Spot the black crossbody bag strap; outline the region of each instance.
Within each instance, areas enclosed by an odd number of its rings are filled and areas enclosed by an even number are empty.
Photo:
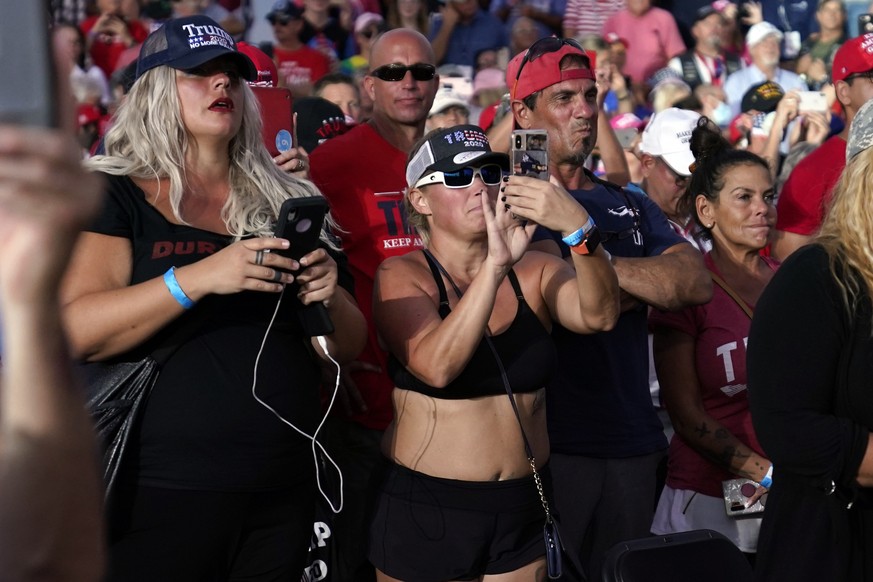
[[[552,516],[549,504],[546,498],[541,478],[537,469],[534,455],[522,423],[518,409],[505,368],[497,350],[486,331],[484,338],[496,361],[504,387],[519,425],[524,444],[525,452],[531,467],[535,483],[546,518],[544,532],[547,554],[548,577],[555,579],[561,577],[561,552],[563,548],[557,528]],[[450,284],[459,300],[463,294],[450,275],[429,250],[424,248],[423,252],[431,269],[436,277],[435,267],[443,275]]]

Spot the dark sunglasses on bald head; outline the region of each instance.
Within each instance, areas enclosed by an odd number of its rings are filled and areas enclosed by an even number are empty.
[[[428,81],[434,79],[436,72],[436,66],[429,64],[418,63],[409,66],[397,64],[390,64],[379,67],[369,74],[384,81],[395,82],[402,81],[405,77],[407,72],[411,72],[414,80],[419,81]]]

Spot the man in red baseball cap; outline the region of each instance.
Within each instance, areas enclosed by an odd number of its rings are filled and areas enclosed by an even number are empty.
[[[574,39],[543,38],[509,62],[506,78],[515,122],[522,129],[546,129],[553,188],[542,190],[547,196],[572,196],[586,208],[593,220],[572,234],[539,229],[532,248],[567,257],[581,246],[590,248],[594,236],[610,255],[623,292],[622,313],[613,331],[584,336],[559,329],[553,333],[560,360],[546,391],[554,502],[566,551],[564,580],[598,579],[606,551],[619,541],[647,536],[652,522],[658,464],[664,459],[667,442],[650,397],[648,376],[647,305],[668,309],[707,302],[712,289],[700,253],[670,228],[662,211],[645,196],[598,179],[583,166],[597,140],[599,119],[595,78],[587,56]],[[513,176],[504,191],[508,205],[516,202],[515,192],[523,190],[531,178]]]
[[[836,95],[845,113],[845,126],[842,132],[830,138],[795,166],[781,191],[777,206],[777,221],[770,252],[776,258],[783,261],[794,251],[809,242],[820,225],[833,188],[845,166],[846,139],[851,123],[860,107],[873,97],[873,32],[851,39],[842,45],[835,55],[832,70],[832,74]]]

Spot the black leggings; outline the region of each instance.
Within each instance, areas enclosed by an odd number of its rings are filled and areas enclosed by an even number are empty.
[[[299,582],[304,568],[313,530],[315,491],[311,479],[290,490],[252,493],[235,493],[165,489],[141,486],[122,490],[114,506],[119,510],[110,516],[109,571],[106,582]]]

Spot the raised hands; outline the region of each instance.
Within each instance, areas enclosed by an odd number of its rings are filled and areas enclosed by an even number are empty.
[[[72,136],[51,130],[1,126],[0,131],[0,294],[7,300],[32,302],[56,299],[57,286],[77,234],[97,210],[102,192],[102,183],[98,178],[82,169],[79,148]]]
[[[501,193],[514,215],[567,235],[575,231],[588,221],[588,212],[552,177],[548,182],[540,179],[522,176],[510,176]]]
[[[299,146],[297,131],[297,113],[293,113],[293,131],[292,144],[295,146],[273,158],[274,161],[280,169],[301,179],[310,179],[309,166],[309,155],[305,148]]]
[[[493,207],[488,194],[484,193],[480,196],[488,234],[488,255],[496,265],[508,269],[522,257],[527,249],[536,226],[534,222],[525,222],[512,212],[505,196],[498,197]]]

